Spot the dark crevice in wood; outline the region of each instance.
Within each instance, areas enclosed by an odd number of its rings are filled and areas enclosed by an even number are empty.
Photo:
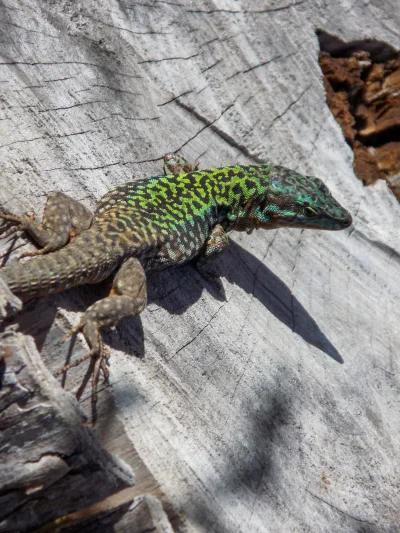
[[[322,30],[317,30],[316,32],[319,42],[321,51],[327,52],[330,55],[335,58],[348,58],[353,56],[355,52],[363,51],[367,52],[374,63],[381,63],[397,57],[398,53],[395,48],[385,42],[372,39],[357,40],[346,42],[337,37]]]
[[[356,175],[366,186],[374,183],[379,179],[385,179],[400,202],[400,52],[386,43],[372,39],[347,42],[318,29],[317,34],[320,46],[319,62],[324,76],[324,84],[326,91],[327,102],[335,118],[341,127],[346,140],[354,152],[354,170]]]

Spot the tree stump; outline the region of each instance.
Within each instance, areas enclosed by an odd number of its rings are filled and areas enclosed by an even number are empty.
[[[28,303],[13,320],[20,332],[4,333],[1,352],[12,355],[6,393],[14,397],[15,429],[2,426],[2,445],[16,452],[0,456],[8,475],[0,489],[4,526],[30,530],[84,509],[96,513],[92,506],[124,490],[132,490],[132,474],[98,444],[131,466],[145,492],[162,500],[175,531],[196,532],[396,532],[400,521],[399,458],[400,447],[399,380],[400,318],[400,206],[384,181],[366,188],[353,174],[351,151],[327,105],[318,58],[317,29],[346,41],[366,43],[373,39],[398,48],[400,13],[397,2],[236,0],[112,2],[108,0],[6,2],[0,6],[1,177],[0,206],[15,212],[40,211],[50,190],[62,191],[94,208],[96,201],[116,184],[162,173],[162,155],[176,151],[203,168],[268,160],[322,178],[339,201],[353,214],[354,227],[338,233],[303,231],[293,229],[232,235],[230,251],[214,266],[221,274],[226,297],[218,298],[191,266],[149,275],[150,302],[141,317],[103,335],[111,351],[111,384],[101,387],[97,438],[85,427],[73,397],[87,370],[80,367],[68,373],[62,390],[49,374],[88,349],[81,338],[63,344],[59,341],[89,305],[102,296],[103,286],[83,287]],[[22,236],[2,243],[3,262],[34,246]],[[80,408],[90,415],[90,392],[80,398]],[[45,366],[41,365],[32,342],[21,335],[32,335]],[[155,508],[146,495],[137,509]],[[55,501],[40,497],[58,488]],[[71,469],[84,481],[77,487]]]

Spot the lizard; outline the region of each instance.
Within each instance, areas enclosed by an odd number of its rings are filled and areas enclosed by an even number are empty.
[[[119,186],[107,193],[97,204],[94,215],[81,203],[60,192],[51,193],[47,199],[41,224],[37,223],[34,215],[17,216],[8,212],[0,212],[0,218],[12,225],[2,234],[3,238],[24,229],[42,249],[22,255],[35,257],[28,261],[13,262],[0,269],[0,275],[13,293],[24,302],[81,285],[97,283],[113,275],[112,286],[109,296],[97,301],[86,310],[79,322],[65,337],[82,332],[90,350],[82,357],[63,367],[56,376],[90,358],[92,362],[92,414],[95,421],[98,382],[101,372],[108,379],[108,351],[104,349],[101,334],[101,328],[113,326],[123,319],[136,316],[143,311],[147,302],[146,271],[179,265],[194,260],[196,268],[208,279],[207,264],[225,251],[229,244],[228,233],[233,230],[250,233],[255,229],[272,229],[288,227],[328,230],[342,230],[352,225],[352,216],[333,197],[326,185],[318,177],[306,176],[273,163],[240,165],[200,170],[178,155],[168,153],[164,158],[164,175],[136,180]]]

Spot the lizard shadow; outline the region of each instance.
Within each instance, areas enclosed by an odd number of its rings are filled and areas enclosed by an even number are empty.
[[[342,356],[321,330],[313,318],[285,284],[273,272],[254,256],[236,243],[231,242],[232,253],[240,258],[248,273],[244,277],[241,270],[230,268],[227,277],[228,281],[238,284],[244,290],[253,294],[272,314],[309,344],[317,348],[333,359],[340,363],[344,363]]]
[[[309,344],[317,348],[338,362],[343,364],[343,359],[338,351],[320,329],[315,321],[290,290],[268,267],[234,241],[230,240],[229,250],[211,267],[231,283],[236,285],[259,300],[263,306],[291,330],[299,335]],[[40,352],[45,343],[51,345],[58,342],[69,328],[69,324],[65,324],[65,330],[56,327],[51,339],[47,338],[57,314],[58,307],[74,312],[83,311],[97,300],[106,296],[109,290],[110,280],[97,284],[73,288],[62,294],[58,294],[30,302],[24,307],[24,311],[16,319],[22,332],[33,335]],[[199,299],[205,288],[215,297],[220,300],[226,300],[225,293],[216,291],[214,287],[198,273],[192,265],[186,265],[179,268],[149,273],[148,278],[148,301],[151,307],[158,306],[175,315],[182,314]],[[113,330],[104,329],[103,336],[105,344],[113,348],[138,357],[144,357],[145,351],[144,332],[140,316],[122,322]],[[63,352],[67,353],[68,341]]]
[[[254,256],[236,243],[230,240],[230,248],[215,264],[220,276],[225,277],[231,284],[235,284],[247,293],[251,294],[261,302],[263,306],[291,330],[297,334],[309,344],[317,348],[339,363],[344,363],[342,356],[325,335],[312,317],[292,293],[290,289],[266,266]],[[154,282],[149,284],[150,292],[149,301],[162,307],[172,314],[181,314],[200,298],[202,292],[205,286],[212,295],[220,299],[226,299],[224,294],[216,293],[213,287],[199,274],[193,276],[194,266],[188,265],[172,271],[155,273],[150,276],[150,280]],[[160,287],[167,288],[165,294],[160,293]]]
[[[100,299],[105,297],[109,291],[109,282],[107,281],[94,285],[86,285],[72,288],[63,293],[50,295],[39,299],[30,301],[24,305],[23,311],[13,318],[13,322],[18,324],[19,332],[33,336],[38,350],[44,358],[45,363],[58,368],[87,352],[88,348],[85,342],[79,342],[76,335],[62,344],[61,340],[72,325],[61,316],[57,317],[59,308],[75,312],[83,312],[91,305]],[[144,357],[144,334],[141,317],[138,316],[120,324],[114,329],[105,329],[102,333],[104,344],[138,357]],[[57,361],[55,361],[54,352],[57,352]]]

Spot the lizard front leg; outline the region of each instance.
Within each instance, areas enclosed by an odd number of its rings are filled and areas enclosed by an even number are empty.
[[[195,165],[189,162],[181,156],[177,154],[170,153],[165,155],[163,159],[164,161],[164,172],[166,175],[171,174],[179,174],[187,172],[191,172],[198,169],[198,162]]]
[[[69,238],[83,232],[91,226],[93,219],[92,213],[81,203],[60,192],[54,192],[49,195],[44,210],[42,224],[35,223],[35,216],[17,216],[13,214],[4,212],[0,212],[0,218],[15,224],[1,235],[1,238],[5,238],[14,233],[20,231],[26,231],[42,249],[34,252],[26,252],[19,257],[40,255],[60,249],[68,242]]]
[[[221,291],[221,285],[219,277],[209,272],[207,268],[208,264],[220,256],[229,246],[229,239],[223,227],[219,223],[213,228],[203,251],[195,261],[195,267],[201,275],[219,291]]]
[[[67,334],[65,339],[81,330],[91,349],[85,356],[67,365],[55,373],[55,377],[64,373],[69,369],[78,365],[88,358],[92,358],[93,371],[92,384],[92,420],[93,426],[96,420],[97,387],[101,370],[106,381],[109,373],[106,364],[108,358],[105,352],[101,335],[100,328],[113,326],[125,318],[137,316],[145,307],[147,302],[147,292],[145,272],[138,259],[130,258],[122,264],[113,281],[112,289],[109,296],[95,303],[87,309],[78,325]]]
[[[212,274],[206,269],[206,265],[217,258],[226,250],[229,245],[228,237],[225,231],[221,225],[217,224],[212,230],[210,235],[206,243],[205,248],[198,258],[195,261],[196,268],[203,277],[219,290],[221,289],[218,277]],[[164,156],[164,174],[177,174],[194,171],[198,169],[198,163],[194,165],[178,154],[169,153]]]

